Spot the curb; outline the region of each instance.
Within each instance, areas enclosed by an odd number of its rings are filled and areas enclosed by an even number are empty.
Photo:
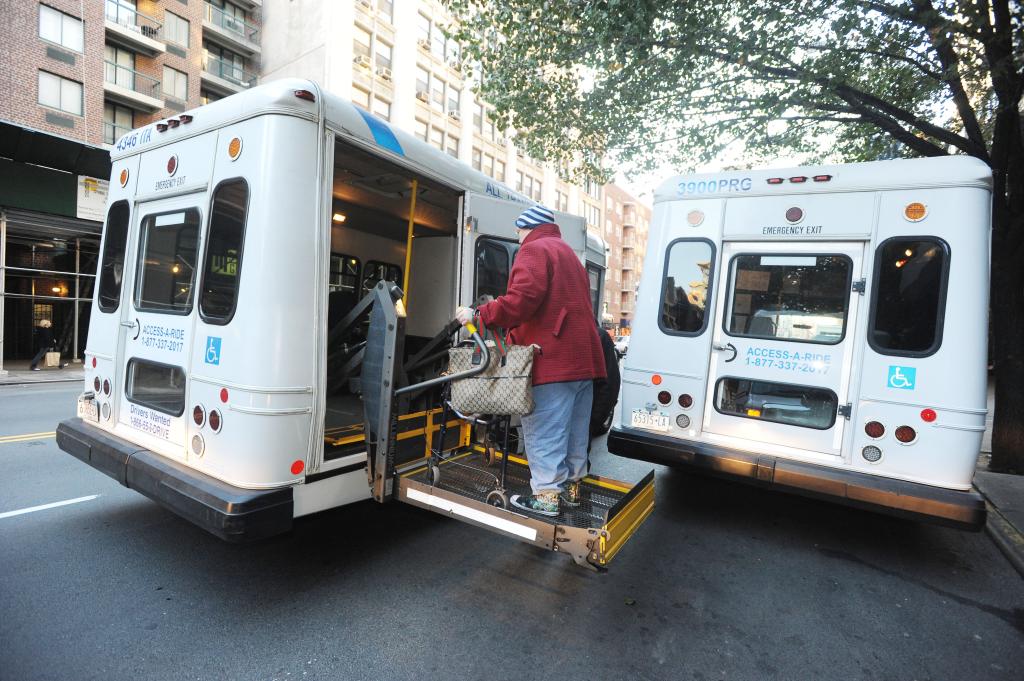
[[[986,525],[986,532],[1023,579],[1024,577],[1024,535],[1008,521],[986,497],[986,505],[988,513]]]

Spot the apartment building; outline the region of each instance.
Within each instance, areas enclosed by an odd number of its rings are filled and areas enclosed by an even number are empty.
[[[646,248],[651,215],[651,207],[642,202],[622,188],[614,184],[604,186],[605,204],[605,225],[601,235],[608,247],[608,260],[604,304],[605,320],[623,331],[631,326],[636,304],[636,296]]]
[[[68,358],[77,358],[82,351],[103,213],[111,145],[130,130],[254,85],[261,52],[260,0],[19,0],[5,4],[4,22],[0,22],[0,86],[4,95],[0,100],[0,252],[4,270],[0,296],[0,362],[32,356],[32,330],[45,318],[53,323],[60,348]]]
[[[261,81],[284,77],[312,78],[332,92],[348,95],[354,103],[491,177],[552,208],[584,216],[589,230],[607,240],[614,238],[617,244],[609,254],[616,263],[616,280],[607,279],[605,324],[616,327],[631,317],[635,293],[622,291],[622,244],[628,242],[634,248],[640,228],[632,216],[644,209],[621,190],[608,205],[619,206],[619,217],[606,223],[605,188],[591,181],[578,185],[561,180],[557,169],[531,158],[515,145],[515,134],[494,117],[492,108],[471,91],[476,78],[464,65],[460,45],[445,34],[451,18],[438,0],[266,0],[263,4],[263,65]],[[611,233],[607,225],[623,226],[622,216],[629,213],[631,237],[626,241],[620,232]],[[625,259],[634,268],[635,255]],[[636,269],[628,271],[634,279],[638,273]]]

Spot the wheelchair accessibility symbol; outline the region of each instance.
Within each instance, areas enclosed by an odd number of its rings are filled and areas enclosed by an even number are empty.
[[[916,368],[899,366],[889,366],[888,375],[888,387],[896,389],[903,389],[914,390],[916,383]]]
[[[221,337],[207,337],[205,356],[205,362],[208,364],[219,365],[221,353]]]

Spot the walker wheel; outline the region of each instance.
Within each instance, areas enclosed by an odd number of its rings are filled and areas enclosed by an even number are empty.
[[[431,485],[434,486],[438,485],[441,479],[441,471],[438,465],[434,465],[430,467],[430,471]]]
[[[508,509],[508,498],[506,493],[501,490],[493,490],[486,496],[486,504],[505,509]]]
[[[485,449],[484,453],[484,457],[486,465],[490,466],[494,466],[498,461],[497,452],[495,448],[490,446]]]

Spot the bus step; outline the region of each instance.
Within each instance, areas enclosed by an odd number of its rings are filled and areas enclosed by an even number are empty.
[[[546,549],[569,554],[577,564],[593,569],[603,569],[650,514],[654,505],[654,470],[634,485],[596,476],[587,476],[581,486],[581,504],[573,509],[562,504],[559,516],[548,517],[526,513],[510,505],[506,508],[494,505],[498,474],[498,465],[488,466],[485,451],[481,446],[463,450],[441,462],[437,471],[432,470],[428,460],[420,461],[398,472],[397,498],[401,501]],[[530,494],[529,469],[525,459],[511,455],[508,466],[505,491],[507,496]]]

